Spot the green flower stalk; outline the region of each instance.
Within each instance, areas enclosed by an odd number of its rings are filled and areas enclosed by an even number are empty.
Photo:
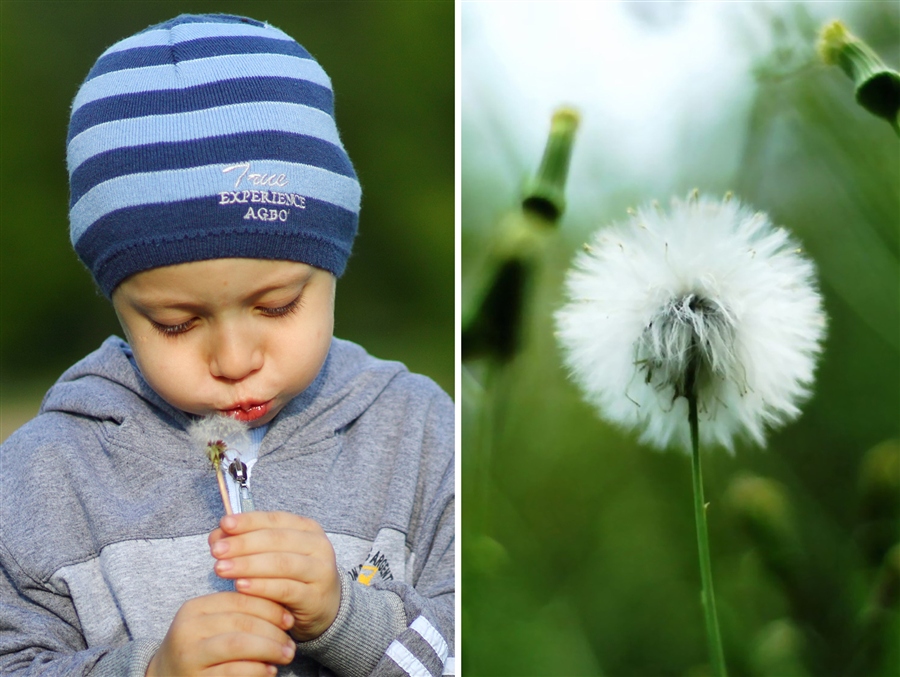
[[[848,31],[843,23],[837,20],[828,24],[822,29],[818,46],[819,54],[825,63],[838,66],[853,80],[856,87],[856,100],[860,105],[871,113],[888,121],[900,136],[900,73],[884,64],[880,57],[862,40]]]
[[[475,301],[463,315],[463,360],[488,356],[503,364],[516,355],[521,346],[523,320],[531,283],[535,275],[546,238],[552,233],[566,206],[565,187],[575,134],[579,121],[578,113],[570,108],[560,108],[553,115],[548,139],[540,167],[535,177],[526,184],[519,208],[512,211],[498,223],[490,248],[484,286],[475,296]]]
[[[698,549],[701,577],[701,598],[705,621],[712,672],[717,677],[725,677],[727,673],[717,614],[714,591],[706,512],[707,506],[704,497],[699,439],[699,431],[697,402],[698,398],[696,380],[701,368],[700,358],[694,357],[688,367],[686,378],[686,397],[688,404],[688,415],[692,452],[692,478],[694,501],[695,521],[698,543]],[[691,351],[697,353],[696,337],[693,337]]]

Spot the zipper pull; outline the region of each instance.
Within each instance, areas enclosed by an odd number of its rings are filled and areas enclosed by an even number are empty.
[[[239,488],[239,497],[241,512],[247,512],[255,510],[253,501],[248,484],[248,470],[246,464],[236,458],[230,465],[228,469],[230,475],[237,484]]]

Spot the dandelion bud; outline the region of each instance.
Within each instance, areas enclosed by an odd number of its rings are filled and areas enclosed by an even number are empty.
[[[468,541],[465,552],[467,566],[487,577],[498,577],[508,568],[511,562],[510,556],[502,544],[489,536],[481,534],[471,537]]]
[[[892,439],[880,443],[868,451],[863,458],[860,471],[860,481],[859,486],[865,514],[870,517],[887,516],[894,517],[900,509],[900,440]]]
[[[878,670],[878,664],[896,666],[897,644],[897,610],[900,603],[900,543],[889,550],[882,562],[862,613],[859,619],[859,647],[858,654],[862,660],[854,674],[890,674],[893,670]]]
[[[822,29],[818,46],[819,53],[825,63],[838,66],[853,80],[856,87],[856,99],[859,104],[874,115],[885,118],[900,135],[900,73],[887,67],[877,54],[863,41],[848,31],[845,25],[839,21],[833,21]]]
[[[900,543],[889,550],[884,559],[876,584],[873,602],[884,610],[896,610],[900,604]]]
[[[534,179],[525,189],[522,205],[524,209],[538,213],[551,222],[557,221],[565,210],[566,202],[564,193],[574,138],[579,122],[579,114],[572,108],[560,108],[553,114],[549,136],[540,167]]]
[[[768,624],[761,630],[755,639],[750,654],[750,658],[755,674],[764,675],[790,675],[794,677],[803,677],[809,674],[801,659],[805,644],[803,634],[797,626],[788,619],[779,619]]]
[[[900,539],[900,528],[897,521],[897,516],[900,511],[900,440],[887,440],[870,449],[863,458],[860,471],[859,488],[861,525],[858,533],[862,548],[870,565],[877,565],[891,546]]]
[[[784,487],[775,481],[762,477],[745,474],[737,477],[729,484],[725,500],[738,522],[753,542],[762,561],[783,581],[791,581],[797,572],[799,551],[797,534],[788,495]]]

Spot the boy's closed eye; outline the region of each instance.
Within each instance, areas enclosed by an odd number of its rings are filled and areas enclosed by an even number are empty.
[[[303,295],[300,294],[287,304],[275,307],[265,306],[259,306],[258,310],[263,315],[269,317],[283,317],[289,315],[298,311],[302,306]]]
[[[165,322],[156,320],[148,315],[147,319],[154,328],[164,336],[173,337],[186,333],[193,328],[201,321],[201,317],[194,317],[178,322]],[[255,310],[262,316],[272,318],[280,318],[288,316],[298,311],[302,306],[303,296],[302,292],[287,304],[274,306],[264,305],[255,306]]]

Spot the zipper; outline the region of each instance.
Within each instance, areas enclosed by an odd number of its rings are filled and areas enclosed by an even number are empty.
[[[252,493],[249,485],[250,477],[258,459],[258,450],[267,426],[250,430],[248,439],[232,446],[225,452],[221,465],[232,509],[236,513],[255,511],[255,506]]]
[[[249,512],[255,510],[253,499],[249,486],[249,469],[247,465],[240,460],[240,458],[235,458],[228,467],[228,473],[237,485],[240,509],[240,513]]]

